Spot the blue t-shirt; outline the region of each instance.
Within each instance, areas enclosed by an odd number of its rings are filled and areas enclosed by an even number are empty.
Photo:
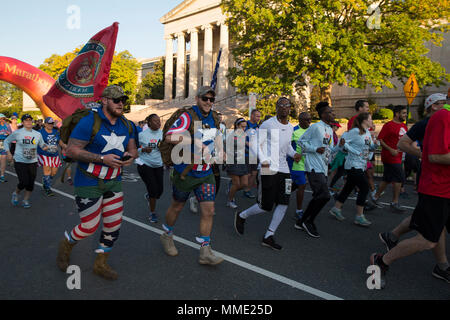
[[[209,113],[207,117],[204,117],[197,106],[193,106],[193,108],[202,123],[202,127],[199,131],[194,133],[194,139],[202,137],[202,141],[204,145],[211,147],[210,152],[213,153],[214,140],[217,135],[221,133],[216,128],[212,112]],[[168,130],[167,135],[172,134],[182,134],[189,130],[192,120],[191,116],[188,112],[184,112],[174,123],[170,129]],[[194,177],[204,177],[208,175],[212,174],[212,167],[208,164],[194,164],[193,169],[187,174]],[[182,164],[175,164],[174,168],[177,172],[182,173],[188,164],[180,163]],[[191,148],[191,152],[194,152],[194,145],[192,144]]]
[[[103,113],[103,108],[93,109],[89,115],[81,119],[71,133],[70,138],[86,141],[90,141],[94,123],[94,116],[93,112],[97,112],[102,121],[99,131],[95,136],[92,142],[87,145],[84,149],[90,152],[103,155],[114,154],[122,157],[126,150],[130,139],[134,139],[134,128],[130,138],[129,127],[119,118],[113,126]],[[89,163],[78,161],[78,165],[74,181],[74,187],[93,186],[98,186],[98,179],[107,180],[116,179],[116,181],[121,181],[122,168],[115,169],[101,163]],[[97,179],[91,177],[80,171],[80,167],[89,173],[99,178]]]
[[[60,135],[58,130],[54,128],[51,133],[49,133],[44,129],[46,128],[42,128],[39,132],[40,132],[42,136],[44,141],[47,145],[49,149],[45,151],[38,146],[38,154],[41,155],[45,156],[54,157],[59,155],[58,148],[59,143],[60,139]]]

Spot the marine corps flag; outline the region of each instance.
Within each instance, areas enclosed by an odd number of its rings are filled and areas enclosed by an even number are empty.
[[[51,110],[63,120],[77,109],[85,107],[87,103],[99,100],[104,88],[108,85],[108,81],[115,48],[118,31],[118,21],[112,25],[101,31],[91,38],[87,44],[83,47],[77,56],[60,76],[44,97],[44,101]]]

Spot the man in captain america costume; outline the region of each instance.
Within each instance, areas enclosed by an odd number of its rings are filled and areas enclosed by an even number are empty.
[[[65,272],[69,264],[71,251],[75,244],[95,233],[100,224],[100,220],[103,216],[103,228],[101,233],[99,246],[96,251],[97,255],[93,269],[94,273],[106,279],[113,280],[118,279],[118,274],[106,262],[114,244],[118,239],[123,213],[123,196],[121,180],[122,167],[130,165],[137,156],[134,128],[123,116],[123,107],[128,98],[121,87],[113,85],[106,88],[101,97],[101,108],[95,109],[79,121],[71,133],[67,148],[67,156],[77,161],[78,165],[74,181],[75,193],[75,199],[80,217],[81,223],[73,228],[71,232],[65,232],[65,237],[60,243],[57,260],[58,267]],[[101,118],[100,128],[93,138],[91,136],[96,116]]]

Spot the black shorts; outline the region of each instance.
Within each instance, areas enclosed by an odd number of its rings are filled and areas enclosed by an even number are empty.
[[[24,190],[31,192],[34,190],[34,186],[37,173],[37,162],[33,163],[28,163],[14,162],[14,165],[15,169],[19,182],[17,186],[18,190]]]
[[[403,183],[405,179],[405,176],[404,171],[402,167],[402,164],[395,164],[383,163],[384,166],[383,181],[388,182]]]
[[[289,173],[281,173],[279,172],[273,175],[261,175],[259,171],[257,180],[258,182],[258,195],[257,200],[261,208],[266,211],[271,211],[274,205],[289,205],[290,196],[291,192],[291,188],[286,189],[286,180],[289,180],[292,187],[292,182],[291,177]]]
[[[450,214],[450,199],[432,196],[419,193],[419,200],[411,218],[410,228],[417,231],[426,239],[434,243],[438,242],[444,227],[446,227],[448,233],[450,230],[450,222],[449,218]]]
[[[246,165],[248,166],[248,174],[252,174],[252,172],[254,172],[258,170],[258,164],[250,164]]]
[[[163,193],[163,189],[164,179],[163,180],[164,171],[163,167],[153,168],[144,164],[144,165],[137,165],[138,172],[144,183],[145,183],[149,198],[159,199]]]

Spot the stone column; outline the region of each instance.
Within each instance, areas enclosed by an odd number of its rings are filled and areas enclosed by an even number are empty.
[[[166,42],[166,48],[165,69],[165,90],[164,99],[167,100],[172,100],[172,96],[173,74],[173,39],[171,35],[169,35],[169,36],[165,38]]]
[[[189,97],[192,98],[196,95],[198,88],[198,56],[199,58],[198,49],[198,29],[195,28],[190,30],[190,58],[189,81]]]
[[[176,98],[180,98],[185,99],[185,81],[186,71],[185,67],[186,61],[185,51],[186,46],[184,33],[177,33],[177,42],[178,40],[177,49],[178,47],[177,54],[177,65],[176,88]]]
[[[228,27],[223,20],[220,24],[220,48],[222,49],[222,53],[220,63],[218,74],[218,82],[217,93],[222,96],[226,96],[228,92],[228,80],[226,76],[228,72],[229,64],[229,36]]]
[[[211,24],[207,24],[202,27],[202,28],[205,32],[204,43],[204,52],[203,75],[203,85],[209,86],[211,84],[213,69],[212,55],[213,51],[213,27]]]

